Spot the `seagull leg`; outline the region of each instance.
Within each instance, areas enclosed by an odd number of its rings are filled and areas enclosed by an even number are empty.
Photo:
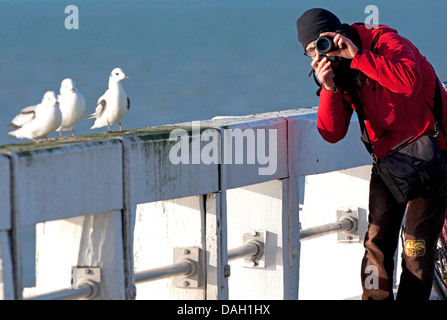
[[[108,131],[110,134],[111,131],[109,122],[107,121]]]
[[[72,137],[74,138],[75,137],[74,130],[73,128],[71,129],[72,133]]]
[[[121,132],[122,132],[121,122],[119,122],[120,133]]]
[[[60,135],[60,139],[61,138],[63,137],[62,130],[61,128],[59,131]]]

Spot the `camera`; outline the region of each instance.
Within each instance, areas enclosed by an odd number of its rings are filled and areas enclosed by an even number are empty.
[[[333,41],[334,37],[324,36],[320,36],[315,42],[315,47],[321,56],[325,56],[325,54],[329,52],[338,50],[339,48],[335,46],[334,42]]]

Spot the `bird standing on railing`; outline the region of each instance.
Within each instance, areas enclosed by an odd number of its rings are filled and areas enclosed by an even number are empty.
[[[91,128],[92,129],[100,128],[106,126],[108,127],[108,132],[110,132],[110,126],[115,123],[119,123],[120,132],[122,133],[121,120],[127,113],[130,107],[130,101],[121,83],[122,80],[129,79],[125,74],[121,68],[115,68],[110,75],[108,89],[98,100],[95,112],[87,117],[87,119],[96,118],[95,122]]]
[[[57,129],[60,133],[60,137],[63,137],[62,131],[71,130],[72,137],[75,137],[74,130],[74,126],[79,120],[82,116],[85,110],[85,105],[86,105],[84,96],[80,93],[76,87],[75,81],[69,78],[66,78],[61,82],[60,93],[58,97],[59,106],[62,113],[62,122],[61,126]]]
[[[47,138],[48,135],[56,130],[62,124],[62,114],[54,91],[46,91],[40,104],[24,108],[12,121],[12,123],[7,126],[17,130],[7,133],[10,135],[20,139],[29,139],[35,142],[39,142],[35,139],[42,138]]]

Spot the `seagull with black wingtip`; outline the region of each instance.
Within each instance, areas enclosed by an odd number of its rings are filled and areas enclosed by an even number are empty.
[[[21,110],[21,112],[15,116],[10,125],[7,126],[17,130],[15,130],[8,133],[10,135],[20,139],[29,139],[35,142],[39,142],[35,139],[42,138],[47,138],[48,135],[56,130],[61,125],[62,119],[62,114],[54,91],[47,91],[44,95],[42,101],[37,105],[27,107]]]
[[[97,118],[96,119],[91,129],[101,128],[107,126],[108,128],[108,132],[111,132],[110,126],[115,123],[119,123],[120,132],[122,132],[121,122],[122,118],[126,115],[130,107],[130,101],[121,83],[122,80],[129,79],[125,74],[121,68],[115,68],[110,75],[108,88],[104,94],[98,99],[96,108],[94,113],[88,116],[87,119]]]

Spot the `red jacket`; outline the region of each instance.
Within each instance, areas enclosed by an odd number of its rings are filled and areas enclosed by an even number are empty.
[[[399,35],[397,31],[382,25],[377,29],[368,29],[362,24],[351,25],[358,31],[362,44],[363,50],[352,59],[351,67],[360,71],[364,74],[362,78],[361,90],[366,127],[374,148],[374,152],[378,159],[383,158],[388,150],[412,135],[429,134],[434,131],[434,116],[431,110],[433,104],[435,88],[435,73],[427,60],[410,41]],[[333,93],[325,90],[323,85],[320,95],[317,126],[322,137],[329,142],[334,143],[342,139],[347,132],[352,114],[355,109],[348,94],[339,90]],[[447,93],[440,82],[443,104],[443,124],[447,131]],[[377,54],[373,54],[370,50],[374,36],[380,34],[377,44]],[[438,139],[441,149],[447,150],[446,138],[441,133]]]

